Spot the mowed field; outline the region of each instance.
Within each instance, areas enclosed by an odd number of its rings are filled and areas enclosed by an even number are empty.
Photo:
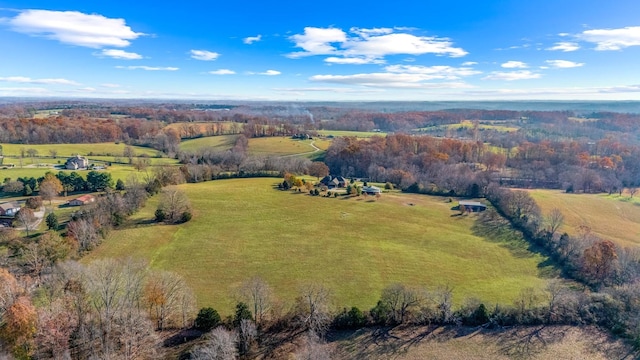
[[[310,144],[313,140],[298,140],[287,137],[263,137],[259,138],[252,138],[248,140],[248,153],[254,155],[274,155],[276,156],[302,154],[309,153],[315,150]],[[206,137],[182,141],[179,148],[184,151],[195,151],[202,148],[211,148],[215,151],[224,151],[232,148],[238,135],[224,135],[220,136]],[[330,142],[325,140],[319,141],[319,149],[328,148]]]
[[[85,156],[91,153],[95,155],[114,155],[112,156],[122,155],[126,145],[123,143],[85,143],[81,144],[1,144],[3,148],[3,155],[15,157],[20,155],[22,149],[33,149],[37,151],[39,156],[50,156],[50,150],[55,150],[58,157],[69,157],[78,154]],[[151,157],[160,155],[157,150],[144,147],[132,146],[137,156],[144,154]],[[25,156],[25,162],[31,160]]]
[[[611,240],[622,246],[636,246],[640,244],[640,204],[630,200],[628,195],[582,194],[570,194],[557,190],[528,190],[531,195],[541,208],[544,214],[548,214],[553,208],[558,208],[564,216],[564,224],[559,230],[571,234],[576,234],[578,226],[585,225],[591,227],[591,232],[602,238]]]
[[[542,289],[546,282],[537,266],[545,260],[542,256],[509,250],[513,244],[504,244],[474,235],[472,229],[475,215],[460,217],[443,198],[387,192],[380,199],[311,197],[304,193],[284,192],[273,189],[279,178],[222,180],[180,186],[188,195],[194,207],[194,217],[189,223],[178,225],[164,225],[150,224],[158,199],[154,198],[131,220],[139,227],[114,231],[102,245],[85,257],[84,261],[107,257],[135,257],[147,259],[152,267],[175,271],[184,276],[197,295],[199,306],[212,306],[226,315],[231,315],[235,300],[234,294],[241,283],[252,276],[259,275],[272,285],[275,295],[286,301],[293,300],[301,286],[310,283],[320,283],[331,289],[336,307],[357,306],[365,310],[373,307],[385,286],[395,282],[431,288],[447,285],[453,288],[454,298],[459,304],[463,298],[474,296],[489,304],[499,303],[510,304],[525,287]]]

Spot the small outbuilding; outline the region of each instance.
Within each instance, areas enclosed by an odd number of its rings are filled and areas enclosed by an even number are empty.
[[[381,194],[381,189],[375,186],[365,186],[362,188],[362,192],[367,194],[368,195],[374,195]]]
[[[87,194],[71,200],[67,203],[71,206],[80,206],[88,204],[93,203],[97,200],[95,198],[93,195]]]
[[[19,203],[14,201],[10,202],[0,203],[0,216],[15,216],[15,215],[20,209],[21,208]]]
[[[479,202],[475,201],[473,201],[462,200],[458,202],[460,203],[459,204],[458,208],[464,207],[465,210],[469,212],[478,212],[485,211],[487,207],[487,206]]]

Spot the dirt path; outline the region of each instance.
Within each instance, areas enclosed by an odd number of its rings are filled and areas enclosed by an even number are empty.
[[[289,157],[300,156],[311,154],[321,151],[321,149],[316,146],[315,145],[314,141],[308,144],[313,148],[315,149],[312,151],[301,153],[292,154],[280,156],[283,158]]]

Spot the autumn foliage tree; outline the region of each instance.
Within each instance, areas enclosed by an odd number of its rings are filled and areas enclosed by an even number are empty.
[[[582,271],[583,275],[590,284],[597,288],[605,284],[612,274],[615,269],[616,261],[618,257],[614,242],[607,240],[599,240],[590,247],[584,250],[582,261]]]
[[[0,329],[0,336],[8,346],[16,357],[21,358],[28,358],[33,351],[34,345],[33,339],[37,329],[37,314],[35,308],[28,297],[21,296],[6,310],[3,323]]]
[[[51,172],[46,172],[44,179],[40,182],[39,189],[39,194],[44,200],[48,200],[50,205],[53,198],[60,194],[64,189],[62,184],[60,180]]]

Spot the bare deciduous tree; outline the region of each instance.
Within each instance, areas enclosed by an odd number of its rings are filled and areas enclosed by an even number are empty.
[[[191,358],[195,360],[233,360],[237,358],[236,341],[236,334],[228,331],[222,327],[219,327],[211,331],[204,345],[194,350],[191,354]]]
[[[272,292],[268,284],[261,278],[256,276],[244,282],[240,288],[240,294],[241,300],[253,308],[254,319],[258,325],[262,324],[271,306],[271,302]]]
[[[559,228],[563,225],[564,221],[564,216],[561,211],[557,208],[553,208],[555,209],[552,209],[548,216],[547,215],[546,221],[548,225],[548,230],[551,235],[551,237],[553,237]]]
[[[331,321],[331,317],[329,313],[329,302],[330,292],[323,286],[315,283],[303,286],[296,301],[296,311],[301,324],[311,331],[321,337],[325,334]]]
[[[182,214],[190,211],[191,207],[189,200],[185,193],[175,187],[166,187],[162,191],[160,203],[158,208],[163,211],[167,221],[172,222],[178,222],[181,218]]]
[[[33,211],[29,208],[23,207],[18,212],[15,217],[15,218],[18,223],[18,225],[24,228],[27,236],[29,236],[29,232],[36,227],[36,218]]]
[[[389,307],[393,321],[398,324],[404,323],[408,316],[411,310],[419,305],[423,298],[423,297],[418,290],[407,287],[402,284],[392,284],[385,288],[382,293],[381,300],[383,302]]]

